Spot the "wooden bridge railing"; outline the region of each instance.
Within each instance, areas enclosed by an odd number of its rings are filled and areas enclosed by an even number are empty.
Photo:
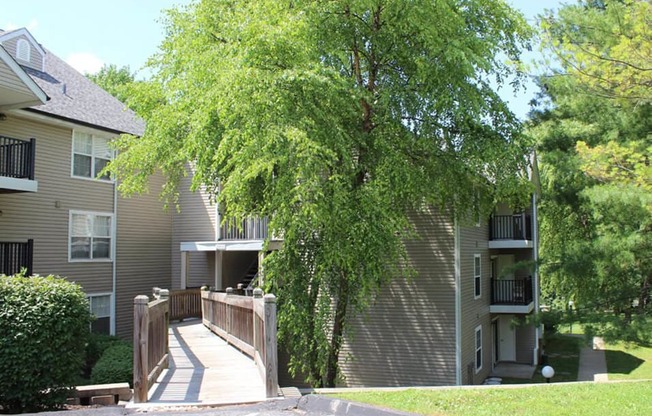
[[[169,297],[169,319],[173,321],[177,320],[181,321],[190,318],[201,318],[202,314],[201,307],[201,292],[200,288],[193,288],[191,289],[171,290]]]
[[[254,360],[265,383],[267,397],[276,397],[278,393],[278,383],[276,303],[275,295],[268,294],[263,297],[261,289],[254,289],[254,297],[234,295],[232,288],[228,288],[226,293],[201,291],[202,305],[202,318],[205,326],[250,357]]]
[[[146,403],[149,387],[155,382],[163,369],[167,368],[169,359],[168,337],[169,317],[169,290],[160,288],[158,299],[150,302],[148,296],[136,296],[134,300],[134,351],[133,374],[134,402],[139,403]]]

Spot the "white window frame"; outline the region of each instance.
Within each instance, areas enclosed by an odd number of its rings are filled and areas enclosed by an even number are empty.
[[[96,159],[103,159],[111,161],[115,158],[115,152],[111,151],[110,157],[107,159],[99,156],[95,154],[96,141],[104,140],[108,143],[113,139],[106,136],[99,135],[89,131],[75,129],[72,133],[71,148],[71,177],[77,179],[97,181],[108,183],[112,183],[115,181],[112,177],[107,179],[97,177],[98,172],[95,171],[95,163]],[[77,154],[92,158],[91,159],[90,166],[91,169],[90,176],[75,175],[75,155]],[[75,152],[75,138],[78,133],[90,135],[91,141],[91,153]]]
[[[115,233],[115,218],[113,213],[105,212],[82,211],[70,210],[69,213],[68,248],[68,261],[72,263],[75,262],[112,262],[115,255],[114,251]],[[72,244],[71,244],[73,236],[73,215],[90,215],[95,216],[110,217],[110,228],[109,237],[103,236],[93,236],[91,231],[90,239],[91,237],[90,258],[73,258],[72,255]],[[96,259],[92,258],[92,245],[93,247],[92,239],[93,237],[109,238],[109,258],[98,258]]]
[[[475,373],[477,374],[482,370],[484,362],[483,351],[482,325],[480,325],[475,328],[474,335],[474,342],[475,346],[474,350],[475,356],[474,354]],[[478,364],[478,357],[480,357],[480,361]]]
[[[482,254],[474,254],[473,265],[473,289],[474,299],[480,299],[482,296]],[[476,264],[478,266],[476,269]],[[476,262],[476,258],[478,261]]]
[[[109,316],[110,322],[109,326],[110,330],[110,335],[115,335],[115,314],[113,296],[113,292],[100,292],[96,293],[89,293],[85,295],[89,304],[89,312],[93,313],[92,307],[92,303],[91,298],[96,297],[100,297],[109,296]],[[89,330],[93,327],[91,322],[89,325]]]
[[[26,62],[30,62],[31,56],[31,47],[30,42],[25,39],[21,38],[16,41],[16,58],[21,61]]]

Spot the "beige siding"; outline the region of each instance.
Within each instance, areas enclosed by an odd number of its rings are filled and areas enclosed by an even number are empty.
[[[150,295],[154,286],[168,288],[172,287],[170,249],[172,228],[171,214],[163,209],[163,204],[158,198],[163,181],[162,175],[154,175],[150,181],[150,193],[128,199],[118,198],[117,219],[117,249],[116,326],[118,335],[129,338],[133,329],[133,298],[138,295]]]
[[[391,281],[378,295],[367,312],[351,319],[352,330],[347,337],[340,356],[340,363],[345,379],[343,384],[350,386],[383,386],[438,385],[454,384],[456,368],[455,351],[455,295],[454,228],[450,220],[434,211],[429,213],[415,214],[413,218],[421,239],[407,242],[407,247],[411,264],[419,274],[412,280],[398,278]]]
[[[113,184],[75,178],[71,178],[71,129],[49,126],[8,115],[6,120],[0,123],[0,134],[24,140],[36,137],[36,154],[35,177],[39,185],[37,193],[0,194],[0,238],[5,241],[24,241],[30,238],[34,239],[34,272],[40,274],[54,274],[63,276],[82,285],[87,293],[112,292],[112,262],[68,262],[68,238],[69,211],[75,210],[113,213]]]
[[[461,320],[462,324],[461,333],[462,347],[461,366],[462,384],[479,384],[488,376],[491,370],[491,355],[492,351],[491,338],[491,317],[489,310],[491,296],[490,277],[491,272],[488,245],[488,226],[483,222],[479,228],[473,225],[460,225],[460,242]],[[482,369],[476,374],[475,369],[475,328],[482,325],[482,334],[483,358]],[[481,254],[481,295],[479,299],[475,299],[474,292],[474,262],[475,254]]]
[[[24,94],[33,94],[31,91],[9,67],[3,63],[0,63],[0,87],[7,88],[13,91],[18,92]]]
[[[27,37],[21,35],[6,41],[2,42],[2,45],[7,51],[19,64],[30,67],[39,71],[43,71],[43,57],[38,50],[29,40]],[[25,39],[30,46],[30,61],[26,62],[18,59],[16,53],[17,43],[19,39]]]
[[[215,232],[216,214],[215,205],[211,204],[209,195],[202,190],[191,192],[190,187],[191,178],[190,173],[187,178],[183,179],[180,184],[180,197],[179,201],[180,211],[173,214],[173,237],[171,250],[172,260],[173,287],[178,288],[180,284],[181,265],[180,242],[215,241]],[[204,284],[214,285],[214,253],[196,252],[190,254],[190,261],[188,279],[188,286],[200,286]]]

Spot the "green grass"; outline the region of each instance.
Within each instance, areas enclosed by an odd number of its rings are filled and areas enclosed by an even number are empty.
[[[622,382],[624,383],[592,384],[587,383],[558,385],[552,384],[512,388],[443,389],[433,390],[410,389],[401,391],[384,391],[338,394],[337,397],[347,400],[361,402],[382,407],[431,416],[466,415],[486,415],[490,416],[507,415],[571,415],[575,416],[592,415],[635,415],[652,414],[652,382]]]
[[[574,322],[576,323],[566,324],[558,324],[557,329],[558,333],[563,334],[567,334],[584,335],[584,329],[583,325],[578,322]]]
[[[548,358],[548,365],[552,366],[556,372],[552,382],[561,382],[576,381],[579,364],[579,356],[580,350],[585,343],[583,337],[576,337],[559,334],[553,334],[546,337],[545,349],[545,353]],[[542,366],[539,366],[535,372],[532,379],[503,378],[501,383],[506,384],[541,383],[545,383],[546,381],[541,374],[541,370]]]
[[[647,379],[652,379],[652,348],[623,343],[606,344],[605,353],[609,380],[624,380]]]

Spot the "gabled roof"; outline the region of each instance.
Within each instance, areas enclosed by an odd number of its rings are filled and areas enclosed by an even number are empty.
[[[45,55],[45,51],[41,45],[40,45],[26,28],[20,28],[14,30],[8,31],[4,31],[0,30],[0,42],[6,41],[14,38],[22,36],[26,37],[29,42],[31,43],[32,47],[36,48],[40,55]]]
[[[14,108],[23,108],[29,106],[41,104],[46,102],[48,98],[46,94],[26,72],[0,44],[0,73],[4,76],[0,80],[0,110],[4,110]]]
[[[23,66],[22,68],[49,98],[46,103],[26,108],[27,110],[118,134],[123,133],[142,135],[145,128],[145,122],[118,100],[98,86],[44,47],[44,65],[42,71]],[[0,32],[0,41],[25,34],[29,38],[34,39],[25,28],[9,32]]]

